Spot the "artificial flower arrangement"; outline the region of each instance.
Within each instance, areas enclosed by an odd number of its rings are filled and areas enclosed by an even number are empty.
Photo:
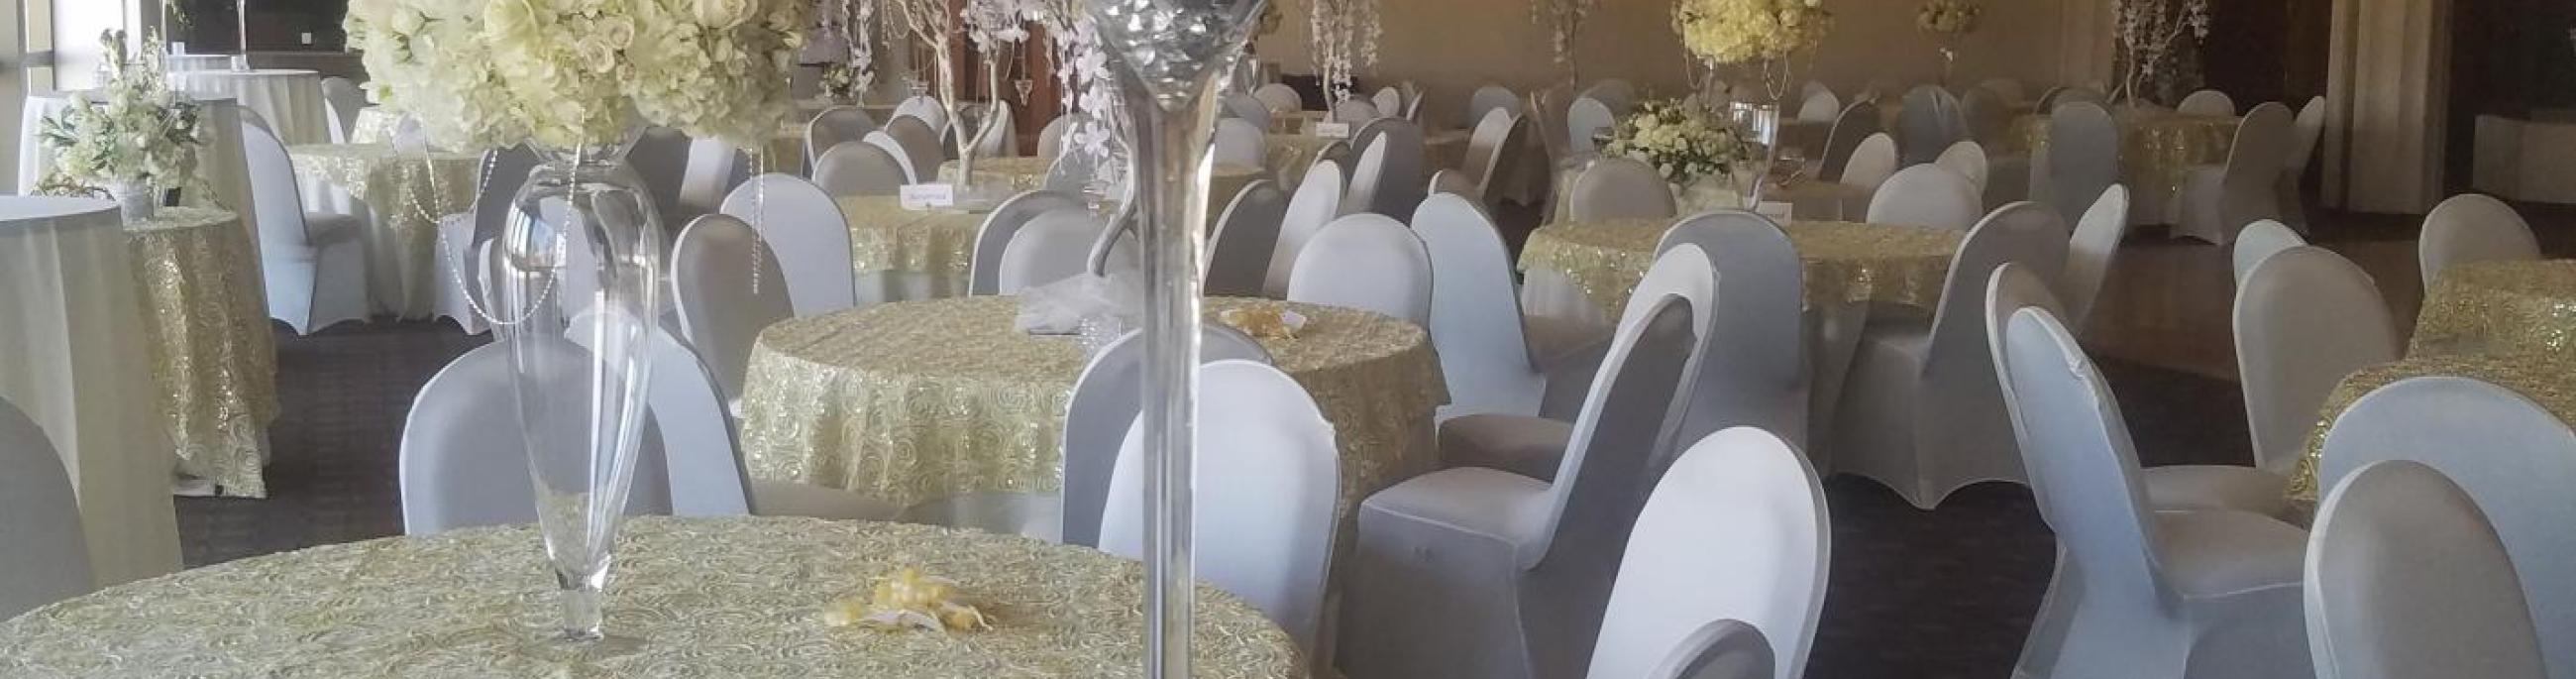
[[[372,95],[387,108],[418,118],[434,141],[450,148],[492,148],[527,141],[559,149],[612,144],[640,122],[759,148],[788,110],[787,76],[811,26],[809,0],[352,0],[343,26],[374,80]]]
[[[199,106],[168,89],[160,55],[150,48],[128,57],[126,32],[111,29],[100,36],[104,53],[113,57],[104,65],[106,81],[101,91],[74,93],[62,109],[43,118],[38,136],[41,147],[56,160],[49,173],[37,182],[45,192],[95,195],[100,192],[155,191],[193,181],[200,147],[204,142]],[[146,44],[159,44],[157,37],[146,36]]]
[[[1788,56],[1816,48],[1832,25],[1832,14],[1820,6],[1819,0],[1680,0],[1675,9],[1674,27],[1686,49],[1713,64],[1742,65],[1785,60]]]
[[[1927,0],[1918,10],[1917,21],[1918,28],[1946,40],[1960,38],[1977,31],[1983,7],[1972,0]]]
[[[1745,138],[1738,130],[1706,109],[1677,100],[1649,100],[1638,103],[1635,110],[1616,125],[1609,143],[1603,149],[1605,154],[1636,159],[1654,167],[1668,183],[1681,187],[1691,186],[1703,178],[1733,175],[1737,165],[1747,157]]]
[[[845,597],[834,600],[824,610],[824,624],[833,627],[858,626],[864,628],[890,631],[913,630],[955,632],[989,629],[992,623],[980,610],[962,601],[955,581],[928,575],[916,567],[905,567],[887,576],[875,578],[866,598]]]

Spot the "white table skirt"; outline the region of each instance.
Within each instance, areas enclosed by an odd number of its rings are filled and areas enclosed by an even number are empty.
[[[166,436],[151,379],[141,299],[129,261],[126,237],[117,210],[105,200],[50,197],[0,198],[0,395],[29,415],[46,432],[73,480],[94,574],[102,586],[176,572],[181,564],[170,484],[176,458]]]
[[[195,206],[216,208],[241,215],[242,225],[255,247],[259,238],[240,130],[239,108],[232,99],[194,96],[195,101],[203,106],[200,123],[205,133],[206,146],[200,150],[198,176],[211,192],[211,205],[183,192],[183,201]],[[29,94],[22,116],[17,192],[22,195],[32,194],[36,184],[53,166],[53,154],[45,152],[38,140],[42,119],[68,104],[68,93],[50,92]]]
[[[316,71],[270,69],[247,71],[218,70],[171,73],[167,75],[173,90],[206,96],[231,98],[263,117],[286,145],[330,143],[328,121],[320,86],[321,77]]]

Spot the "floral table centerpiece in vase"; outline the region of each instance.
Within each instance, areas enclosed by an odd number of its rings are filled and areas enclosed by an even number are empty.
[[[1942,82],[1946,85],[1953,81],[1960,42],[1979,28],[1982,6],[1974,0],[1928,0],[1918,9],[1917,22],[1918,28],[1932,36],[1939,45],[1938,50],[1942,57]]]
[[[101,34],[103,53],[111,56],[103,66],[104,86],[100,92],[72,94],[66,107],[43,118],[38,136],[41,147],[57,159],[50,174],[36,183],[41,194],[108,194],[118,203],[122,218],[132,223],[153,218],[163,192],[194,178],[200,147],[204,145],[199,106],[168,88],[159,51],[147,48],[129,56],[125,32],[112,29]],[[146,45],[159,43],[158,37],[146,36]]]
[[[1681,212],[1686,214],[1733,206],[1746,195],[1741,183],[1751,180],[1739,170],[1749,170],[1747,140],[1734,126],[1704,108],[1677,100],[1650,100],[1637,103],[1636,110],[1616,125],[1602,151],[1607,155],[1632,158],[1655,168],[1672,188]]]
[[[1761,84],[1762,101],[1737,102],[1729,113],[1754,148],[1747,156],[1756,172],[1754,180],[1739,182],[1744,207],[1758,208],[1777,145],[1781,104],[1792,80],[1793,57],[1812,52],[1832,25],[1833,15],[1820,6],[1820,0],[1680,0],[1674,15],[1674,27],[1686,49],[1714,72],[1729,66],[1742,71]]]
[[[528,142],[544,156],[512,202],[490,298],[475,306],[497,328],[511,360],[520,431],[534,480],[535,513],[560,586],[561,626],[529,648],[533,652],[581,659],[621,654],[640,648],[643,640],[612,636],[604,628],[602,598],[637,459],[652,329],[664,310],[664,228],[646,185],[624,161],[625,151],[649,124],[758,149],[789,109],[788,74],[810,24],[805,0],[490,0],[356,0],[344,23],[386,107],[415,116],[433,141],[446,148],[487,149]],[[571,298],[563,281],[576,274],[595,282],[582,298]]]

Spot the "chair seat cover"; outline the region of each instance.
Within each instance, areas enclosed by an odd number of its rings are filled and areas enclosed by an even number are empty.
[[[1544,481],[1552,481],[1573,433],[1573,424],[1543,417],[1497,414],[1477,414],[1452,418],[1439,424],[1438,449],[1442,467],[1477,467],[1500,470]]]
[[[2192,599],[2229,596],[2269,589],[2276,595],[2297,599],[2303,577],[2304,555],[2308,536],[2305,531],[2272,518],[2248,512],[2226,510],[2164,511],[2154,515],[2162,567],[2176,593]]]
[[[2286,517],[2292,507],[2286,498],[2287,478],[2255,467],[2231,465],[2174,465],[2143,469],[2142,482],[2151,506],[2160,509],[2231,509],[2278,517]]]

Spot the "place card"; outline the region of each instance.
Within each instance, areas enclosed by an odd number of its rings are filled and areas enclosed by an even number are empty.
[[[1351,126],[1347,123],[1339,122],[1319,121],[1313,125],[1314,136],[1327,139],[1348,139],[1352,133]]]
[[[957,201],[955,185],[943,183],[933,184],[911,184],[900,187],[899,200],[904,209],[917,211],[938,208],[953,207]]]
[[[1761,201],[1756,208],[1756,212],[1776,222],[1787,222],[1793,220],[1793,204],[1789,202],[1773,201]]]

